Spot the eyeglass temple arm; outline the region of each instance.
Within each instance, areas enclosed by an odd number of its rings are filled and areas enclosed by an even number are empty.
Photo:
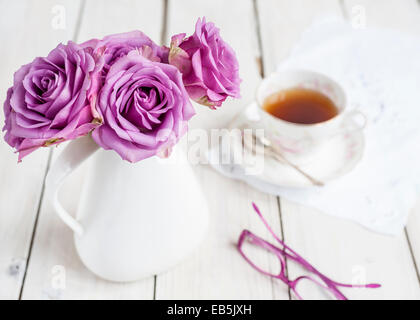
[[[329,280],[335,285],[340,287],[353,288],[380,288],[381,286],[381,284],[374,284],[376,283],[368,284],[347,284],[336,282],[332,280]]]
[[[354,285],[340,283],[332,280],[327,277],[320,272],[302,257],[289,247],[276,235],[267,222],[260,211],[256,204],[252,201],[252,206],[270,233],[280,244],[284,246],[284,248],[288,250],[300,258],[298,259],[285,252],[283,252],[284,255],[298,263],[304,265],[304,267],[318,275],[325,281],[330,283],[334,286],[358,288],[378,288],[382,286],[379,284]],[[337,288],[333,288],[336,290],[339,292]],[[346,297],[343,295],[344,299]]]
[[[268,223],[265,219],[257,206],[253,201],[252,204],[252,205],[255,211],[258,215],[267,229],[270,233],[280,244],[284,246],[284,248],[295,254],[299,256],[296,252],[286,245],[274,232],[271,228]],[[302,259],[304,260],[303,257]]]

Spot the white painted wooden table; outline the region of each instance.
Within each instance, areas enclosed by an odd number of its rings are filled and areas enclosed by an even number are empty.
[[[110,283],[97,278],[84,268],[76,255],[70,230],[56,217],[43,195],[43,182],[50,163],[63,148],[38,150],[18,165],[9,146],[2,142],[0,148],[0,299],[279,299],[291,299],[288,290],[282,283],[260,275],[246,264],[236,251],[234,245],[242,229],[247,228],[271,239],[252,212],[250,202],[255,201],[287,243],[332,278],[346,283],[360,277],[383,284],[382,289],[370,290],[351,289],[345,292],[353,299],[419,299],[420,234],[420,207],[414,210],[407,227],[401,235],[393,238],[374,234],[354,224],[328,217],[320,213],[256,191],[242,183],[228,180],[205,166],[196,166],[196,172],[210,201],[212,215],[210,232],[200,251],[170,271],[135,283],[123,284]],[[168,44],[168,36],[180,32],[191,33],[197,17],[204,15],[221,27],[222,35],[236,50],[240,63],[243,82],[241,101],[228,101],[217,113],[201,109],[191,126],[207,128],[223,127],[233,115],[252,99],[255,88],[263,75],[272,72],[280,61],[285,58],[303,30],[320,17],[327,15],[343,16],[350,20],[360,5],[366,10],[367,26],[391,27],[411,33],[420,34],[420,4],[415,0],[182,0],[42,0],[22,0],[14,1],[0,0],[0,69],[0,97],[3,102],[15,69],[39,55],[44,55],[59,42],[73,40],[78,42],[108,34],[139,29],[147,33],[157,42]],[[68,209],[76,212],[83,176],[83,166],[73,176],[64,188],[61,196]],[[290,263],[288,270],[289,277],[296,277],[302,271]],[[65,27],[53,19],[62,9],[65,13]],[[65,287],[54,282],[65,270]],[[308,291],[308,295],[314,298],[322,297],[318,291]]]

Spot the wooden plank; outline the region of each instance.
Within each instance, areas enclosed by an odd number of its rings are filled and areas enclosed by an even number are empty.
[[[183,263],[171,271],[157,277],[156,299],[269,299],[273,298],[288,299],[288,289],[250,268],[236,250],[235,245],[242,229],[247,228],[263,236],[269,237],[251,209],[251,201],[255,201],[259,206],[276,231],[280,233],[280,227],[277,202],[276,198],[260,193],[241,183],[222,177],[211,169],[203,166],[197,166],[195,170],[201,181],[203,189],[209,200],[211,225],[208,236],[200,249]],[[212,111],[200,106],[195,106],[198,113],[192,123],[192,128],[204,128],[208,129],[224,127],[231,120],[232,116],[244,108],[246,104],[254,99],[255,88],[260,78],[257,61],[258,52],[252,1],[248,0],[222,1],[224,0],[206,1],[190,0],[186,1],[169,1],[168,24],[168,33],[171,35],[182,32],[192,33],[198,16],[206,16],[208,21],[213,21],[221,30],[222,37],[232,45],[236,52],[240,63],[240,73],[243,80],[241,89],[242,99],[235,101],[229,100],[218,111]],[[265,252],[260,252],[258,259],[259,263],[264,263],[268,267],[273,267]]]
[[[109,34],[133,31],[134,30],[140,30],[145,33],[157,43],[161,43],[161,35],[163,19],[163,6],[164,0],[154,1],[148,1],[142,0],[138,1],[130,0],[122,0],[114,1],[108,0],[104,1],[100,0],[90,0],[86,2],[86,6],[81,23],[78,41],[82,42],[92,38],[100,38]]]
[[[38,210],[38,205],[45,173],[49,150],[45,149],[37,151],[26,158],[21,164],[17,164],[17,156],[7,144],[3,142],[0,146],[0,175],[1,179],[0,194],[0,299],[18,299],[20,293],[30,246],[33,229]],[[0,99],[3,103],[6,96],[7,88],[11,86],[13,79],[13,73],[23,64],[30,62],[35,57],[44,55],[59,42],[71,39],[74,33],[76,19],[81,1],[50,0],[46,1],[41,5],[37,2],[26,0],[10,2],[3,0],[0,3],[0,24],[2,49],[0,53],[0,66],[2,73],[0,80]],[[64,13],[65,25],[60,18],[60,12]],[[1,113],[1,124],[4,120],[3,112]]]
[[[313,2],[302,0],[297,0],[293,1],[287,0],[271,0],[267,1],[261,0],[257,0],[259,14],[261,35],[263,46],[263,58],[265,71],[266,75],[276,70],[278,64],[288,56],[295,43],[299,40],[302,33],[305,30],[316,20],[338,15],[341,15],[340,6],[338,0],[318,0]]]
[[[281,200],[281,209],[285,241],[293,248],[300,253],[316,266],[337,281],[350,282],[359,280],[366,281],[375,281],[383,284],[382,289],[368,290],[349,290],[347,295],[351,298],[398,298],[420,298],[420,293],[415,270],[412,263],[409,247],[403,234],[394,238],[377,235],[349,222],[343,221],[318,213],[311,209],[296,205],[285,200]],[[258,3],[261,25],[262,40],[266,73],[273,72],[282,59],[286,58],[294,43],[298,40],[301,33],[319,17],[331,14],[341,16],[342,12],[339,1],[331,0],[321,0],[317,1],[303,0],[292,1],[265,0]],[[323,294],[316,289],[307,287],[303,290],[305,296],[311,298],[324,298]],[[291,279],[303,273],[299,267],[288,263],[288,269]],[[385,2],[377,0],[376,12],[381,11]],[[273,19],[273,14],[283,18],[279,19]]]
[[[96,277],[82,265],[74,248],[72,232],[58,219],[48,201],[43,201],[36,235],[23,295],[23,299],[152,299],[154,291],[154,281],[153,277],[138,282],[123,284],[107,282]],[[108,1],[91,0],[86,2],[77,39],[79,41],[84,41],[92,37],[99,38],[107,34],[131,31],[139,28],[159,43],[162,24],[162,1],[138,1],[134,0],[118,1],[106,0]],[[64,205],[70,212],[76,212],[80,195],[80,191],[87,164],[84,164],[78,168],[65,184],[60,195]],[[61,145],[54,153],[54,159],[63,148]],[[65,274],[65,281],[60,280],[61,274]]]
[[[366,17],[366,26],[371,27],[390,28],[418,36],[420,36],[420,3],[416,0],[390,0],[386,1],[374,0],[365,0],[361,1],[351,0],[345,0],[344,4],[346,9],[349,14],[349,19],[353,19],[352,13],[356,14],[362,9]],[[420,227],[420,197],[417,204],[413,209],[408,221],[406,229],[407,235],[416,264],[418,274],[420,274],[420,235],[418,231]]]
[[[287,243],[321,271],[336,281],[351,283],[370,282],[380,283],[384,286],[379,289],[355,289],[343,290],[350,299],[419,299],[419,291],[417,277],[404,233],[396,237],[389,237],[380,235],[367,230],[355,224],[342,220],[330,217],[310,209],[282,200],[282,217],[284,225],[284,235]],[[326,299],[322,293],[312,288],[306,288],[305,297],[316,299]],[[289,274],[293,278],[303,273],[299,267],[288,265]]]
[[[420,279],[420,236],[418,231],[420,227],[420,200],[418,200],[415,207],[413,209],[410,216],[409,216],[407,224],[406,229],[407,240],[409,241],[411,251],[413,255],[415,266],[417,270],[418,279]]]

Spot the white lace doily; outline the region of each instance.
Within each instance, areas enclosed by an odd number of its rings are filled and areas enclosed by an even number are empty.
[[[319,189],[290,189],[264,184],[254,178],[247,182],[259,188],[296,202],[316,208],[325,213],[355,221],[372,230],[388,234],[398,234],[404,228],[409,213],[420,196],[420,38],[388,30],[356,30],[344,22],[338,21],[330,21],[314,26],[307,30],[289,58],[279,66],[279,70],[288,69],[307,69],[323,73],[338,81],[344,88],[348,96],[350,108],[358,108],[367,115],[369,122],[365,132],[366,142],[365,155],[353,172]]]

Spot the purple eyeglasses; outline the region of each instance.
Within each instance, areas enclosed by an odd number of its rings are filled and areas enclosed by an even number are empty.
[[[377,288],[382,286],[379,284],[355,285],[339,283],[332,280],[321,273],[308,262],[284,243],[273,231],[264,218],[256,204],[252,203],[254,209],[268,230],[280,245],[280,248],[255,235],[248,230],[244,230],[239,237],[238,246],[238,250],[245,260],[256,270],[268,276],[279,279],[287,285],[299,300],[303,300],[297,289],[299,283],[303,281],[309,281],[314,284],[327,291],[340,300],[347,300],[347,297],[342,294],[338,288],[340,287],[355,288]],[[280,273],[274,273],[265,270],[256,265],[245,251],[243,244],[247,242],[261,248],[263,248],[272,253],[277,257],[280,262]],[[301,276],[293,280],[289,280],[286,274],[286,258],[297,263],[315,276]]]

